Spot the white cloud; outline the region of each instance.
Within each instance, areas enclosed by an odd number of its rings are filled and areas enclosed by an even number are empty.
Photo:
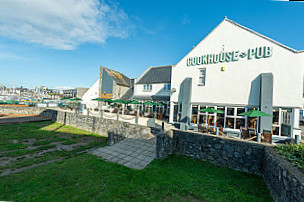
[[[117,4],[96,0],[0,0],[0,35],[24,41],[30,43],[36,43],[48,47],[56,49],[74,49],[79,45],[85,43],[104,43],[108,37],[113,37],[124,38],[128,36],[131,25],[128,16],[123,10],[119,9]]]
[[[26,58],[21,56],[17,54],[6,51],[1,51],[0,49],[0,59],[2,60],[6,60],[10,61],[14,60],[12,61],[19,60],[25,60]]]

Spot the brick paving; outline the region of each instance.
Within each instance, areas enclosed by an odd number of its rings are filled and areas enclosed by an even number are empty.
[[[135,139],[127,138],[111,146],[104,147],[91,151],[90,153],[99,157],[107,161],[113,162],[135,169],[143,169],[155,158],[156,154],[156,138],[148,139],[150,140],[144,139]]]

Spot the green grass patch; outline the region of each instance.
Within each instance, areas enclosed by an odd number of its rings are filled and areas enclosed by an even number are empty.
[[[61,144],[68,145],[75,144],[78,142],[75,140],[67,140],[65,141]]]
[[[0,167],[0,172],[9,169],[13,170],[31,165],[65,157],[65,160],[38,167],[0,178],[0,200],[15,201],[273,201],[261,177],[235,171],[227,168],[219,167],[207,163],[184,157],[172,156],[164,160],[155,160],[146,168],[142,170],[135,170],[117,164],[104,161],[90,154],[81,154],[77,152],[96,147],[100,147],[106,145],[105,138],[92,133],[61,124],[50,122],[34,123],[7,125],[0,126],[0,152],[6,156],[13,156],[18,158],[11,164]],[[51,151],[31,159],[24,158],[24,155],[46,150],[55,147],[52,141],[61,141],[70,144],[80,142],[87,142],[87,145],[75,146],[72,151]],[[28,149],[26,145],[21,144],[26,139],[36,139],[36,149]],[[16,139],[20,142],[16,144],[11,141]]]
[[[24,167],[34,165],[32,164],[37,164],[52,160],[58,159],[62,157],[69,157],[75,155],[74,153],[66,151],[54,151],[52,152],[48,152],[41,156],[36,157],[31,159],[22,159],[11,164],[6,165],[4,166],[0,166],[0,171],[3,171],[7,169],[13,170]]]
[[[261,177],[235,171],[227,168],[219,167],[192,159],[184,157],[173,156],[164,160],[155,160],[146,168],[142,170],[135,170],[116,164],[104,161],[92,155],[85,154],[80,156],[73,157],[58,163],[54,163],[28,170],[22,173],[0,178],[0,196],[1,200],[54,201],[160,201],[264,201],[272,201],[270,194]]]
[[[96,146],[105,146],[105,137],[98,136],[87,131],[82,130],[69,126],[57,123],[51,122],[38,122],[34,123],[30,123],[7,125],[0,125],[0,157],[20,157],[9,165],[5,165],[0,168],[0,173],[6,169],[13,169],[20,168],[26,166],[51,160],[62,157],[70,157],[71,155],[75,155],[80,151]],[[33,158],[35,153],[46,150],[51,149],[56,147],[55,142],[61,142],[62,144],[69,145],[77,143],[83,139],[87,139],[86,138],[90,139],[85,147],[79,148],[68,152],[60,151],[48,152],[38,157]],[[29,144],[24,144],[24,142],[29,139],[34,139],[33,145],[38,147],[33,149],[28,149]],[[33,159],[24,157],[29,154]],[[13,140],[18,140],[19,143],[13,143]]]
[[[298,167],[303,173],[304,171],[304,144],[298,144],[300,145],[292,144],[286,144],[288,145],[284,145],[276,146],[275,148],[279,154],[281,154],[283,157],[284,158],[291,162],[294,166]]]
[[[53,142],[56,142],[58,140],[54,139],[56,140],[52,139],[46,139],[48,140],[43,140],[34,142],[33,145],[34,146],[48,145],[49,144]]]
[[[19,150],[8,152],[3,154],[3,156],[10,157],[14,157],[21,156],[32,153],[34,151],[30,149],[22,149],[24,150]]]
[[[7,151],[11,150],[24,149],[28,147],[29,146],[21,143],[11,143],[7,142],[6,144],[0,145],[0,151]]]
[[[28,154],[32,154],[37,152],[49,149],[54,148],[57,146],[55,145],[43,145],[43,146],[33,149],[27,149],[19,150],[8,152],[3,154],[2,156],[10,157],[14,157],[21,156]]]

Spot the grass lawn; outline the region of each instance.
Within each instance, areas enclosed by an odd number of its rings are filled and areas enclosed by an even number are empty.
[[[64,158],[68,158],[79,155],[79,152],[95,147],[105,146],[106,138],[97,135],[90,132],[78,129],[73,127],[52,122],[38,122],[34,123],[19,124],[7,125],[0,125],[0,176],[4,174],[18,171],[30,166]]]
[[[115,200],[130,201],[142,201],[161,200],[170,201],[174,200],[181,201],[272,201],[268,190],[261,177],[235,171],[227,168],[219,167],[203,162],[185,157],[176,156],[172,156],[164,160],[154,160],[149,166],[142,170],[135,170],[113,163],[107,162],[89,154],[78,154],[72,150],[69,158],[23,171],[18,173],[0,177],[0,200],[27,201],[65,201],[69,200],[78,201],[111,201]],[[42,127],[37,123],[18,125],[24,129],[11,130],[10,127],[17,127],[16,125],[6,126],[0,126],[0,138],[6,135],[2,129],[6,128],[10,140],[19,139],[20,146],[5,146],[5,144],[1,144],[0,152],[31,150],[34,146],[35,148],[51,144],[47,140],[47,136],[41,135],[42,134],[58,138],[66,138],[63,134],[69,133],[76,137],[69,139],[79,142],[83,136],[87,136],[92,137],[87,132],[52,123]],[[21,135],[20,130],[30,135],[35,138],[31,131],[37,130],[35,134],[40,138],[35,145],[29,149],[25,143],[22,147],[22,139],[27,139],[27,136]],[[65,140],[59,140],[62,142],[69,142],[64,146],[69,146],[76,143]],[[104,141],[95,141],[95,145],[104,145]],[[62,131],[58,133],[57,127],[60,126]],[[56,150],[51,152],[65,152]]]

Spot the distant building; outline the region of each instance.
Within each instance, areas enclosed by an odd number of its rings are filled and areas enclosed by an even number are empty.
[[[83,103],[87,105],[87,107],[92,108],[96,108],[98,104],[96,101],[91,100],[98,97],[102,98],[107,99],[121,99],[128,100],[132,95],[132,79],[129,78],[123,74],[117,71],[108,68],[102,67],[101,70],[101,78],[96,81],[86,92],[82,97]]]
[[[77,93],[76,97],[82,99],[83,95],[87,92],[89,88],[79,87],[76,88]]]
[[[169,66],[149,67],[144,73],[135,80],[134,91],[132,98],[141,101],[149,101],[168,102],[170,101],[171,83],[171,73],[172,67],[171,65]]]
[[[63,97],[68,98],[73,98],[77,96],[77,89],[65,89],[67,90],[63,90]]]
[[[140,76],[135,80],[134,91],[133,96],[130,98],[136,100],[143,102],[148,101],[159,102],[163,104],[162,106],[155,106],[157,112],[161,112],[161,117],[157,117],[161,119],[166,119],[169,117],[170,109],[170,105],[169,100],[170,102],[171,86],[171,77],[172,65],[167,66],[150,67]]]
[[[130,78],[119,72],[108,68],[103,67],[102,69],[101,67],[101,92],[100,96],[101,98],[105,98],[120,99],[123,94],[130,88],[132,87],[132,83]]]

